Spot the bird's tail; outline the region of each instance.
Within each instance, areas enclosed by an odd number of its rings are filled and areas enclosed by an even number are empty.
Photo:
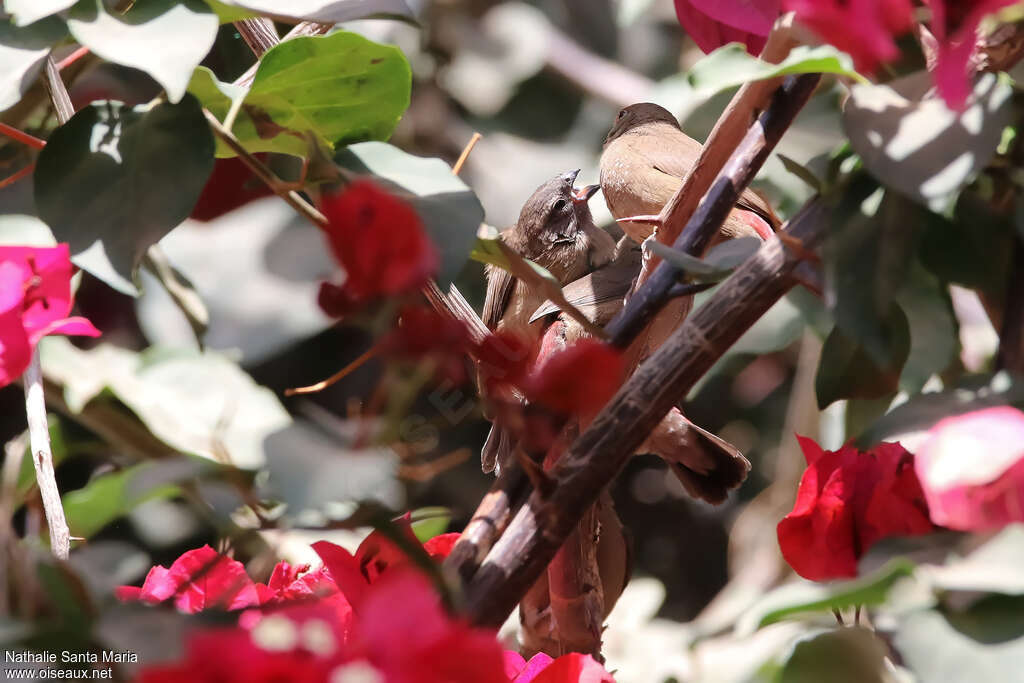
[[[736,448],[724,440],[692,423],[678,409],[674,408],[654,430],[638,451],[653,453],[665,459],[685,489],[690,495],[714,504],[724,501],[729,491],[739,486],[745,479],[750,469],[750,463]]]

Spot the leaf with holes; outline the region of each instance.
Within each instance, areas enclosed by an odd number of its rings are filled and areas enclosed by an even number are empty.
[[[371,140],[387,140],[410,102],[411,74],[409,65],[399,48],[375,43],[357,34],[342,31],[328,36],[299,37],[280,43],[263,56],[250,89],[243,95],[236,87],[221,83],[207,69],[197,69],[188,88],[218,119],[225,119],[233,101],[242,95],[244,99],[231,131],[249,152],[279,152],[305,157],[310,152],[310,133],[320,146],[328,148]],[[232,156],[227,148],[219,148],[218,156]]]
[[[95,54],[111,62],[145,71],[167,91],[168,98],[173,102],[179,101],[186,91],[192,72],[206,56],[215,40],[219,24],[217,16],[200,0],[148,0],[134,3],[126,13],[116,15],[108,13],[102,0],[85,0],[74,7],[68,18],[68,28],[76,40]]]
[[[54,132],[45,148],[40,152],[34,177],[37,212],[50,227],[58,241],[70,243],[73,262],[121,292],[136,296],[138,291],[133,281],[137,266],[148,247],[157,242],[190,214],[212,169],[214,146],[212,136],[196,100],[190,95],[177,104],[129,107],[115,102],[91,103]]]

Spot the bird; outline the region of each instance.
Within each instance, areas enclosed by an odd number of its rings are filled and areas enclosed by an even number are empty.
[[[683,179],[697,160],[702,148],[701,144],[682,131],[676,118],[665,108],[650,102],[630,105],[619,111],[614,123],[604,141],[600,164],[600,187],[608,207],[624,231],[637,243],[641,243],[653,233],[651,224],[622,220],[634,216],[657,215],[681,186]],[[754,191],[747,189],[742,194],[736,206],[724,223],[714,243],[725,239],[755,235],[766,240],[781,224],[769,204]]]

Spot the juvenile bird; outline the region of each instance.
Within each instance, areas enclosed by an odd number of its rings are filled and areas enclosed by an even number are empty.
[[[564,285],[611,261],[615,251],[615,241],[609,234],[595,225],[587,203],[599,187],[593,186],[577,191],[573,187],[579,169],[555,177],[538,187],[526,202],[515,225],[501,233],[500,239],[515,252],[545,268]],[[530,325],[530,316],[546,300],[543,292],[536,291],[504,269],[488,265],[486,269],[488,282],[482,317],[484,322],[491,331],[505,330],[516,333],[531,343],[538,341],[544,331],[542,325]],[[508,433],[494,424],[481,454],[482,466],[485,472],[491,472],[512,451]]]
[[[616,219],[642,215],[657,215],[681,186],[683,179],[700,155],[702,145],[684,133],[675,117],[667,109],[652,103],[637,103],[622,109],[605,139],[600,164],[600,186],[609,209]],[[756,193],[748,189],[743,192],[739,201],[721,228],[719,240],[745,236],[759,236],[766,240],[780,224],[770,206]],[[652,233],[651,225],[621,220],[618,225],[639,244]]]

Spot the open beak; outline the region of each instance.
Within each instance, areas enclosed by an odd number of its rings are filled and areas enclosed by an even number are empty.
[[[577,204],[581,203],[586,204],[589,200],[600,189],[600,185],[589,185],[582,188],[573,190],[572,195],[573,202]]]

